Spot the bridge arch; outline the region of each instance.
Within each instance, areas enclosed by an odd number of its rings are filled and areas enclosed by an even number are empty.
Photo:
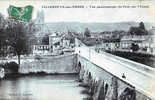
[[[108,88],[109,86],[106,82],[105,87],[105,96],[107,94]]]
[[[77,69],[78,73],[81,71],[81,67],[82,67],[80,60],[78,63]]]
[[[136,100],[136,94],[134,89],[131,89],[127,87],[127,88],[124,89],[124,90],[119,97],[120,99],[121,100]]]

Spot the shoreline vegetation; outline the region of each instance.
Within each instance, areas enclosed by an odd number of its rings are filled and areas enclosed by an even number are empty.
[[[138,53],[134,52],[129,52],[115,51],[106,51],[106,52],[120,57],[134,61],[148,66],[154,68],[155,68],[154,61],[155,63],[155,56],[147,54]]]

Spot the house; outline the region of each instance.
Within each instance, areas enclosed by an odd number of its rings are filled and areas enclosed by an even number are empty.
[[[108,39],[112,38],[113,34],[113,32],[111,31],[105,31],[100,33],[100,37],[103,39]]]
[[[149,36],[148,42],[150,43],[149,48],[149,52],[153,55],[155,55],[155,27],[151,27],[153,28],[149,30],[150,35]]]
[[[60,34],[56,32],[55,32],[51,35],[49,35],[49,44],[50,52],[53,53],[57,53],[62,52],[62,46],[63,46],[62,42],[63,34]]]
[[[105,50],[116,51],[120,46],[120,39],[103,39],[102,46]]]
[[[33,36],[35,37],[31,37],[30,41],[31,49],[33,55],[49,55],[50,53],[50,48],[48,44],[44,44],[43,41],[43,37],[45,36]]]
[[[39,44],[41,45],[33,45],[33,52],[32,50],[33,54],[37,55],[35,54],[39,55],[41,54],[42,55],[49,55],[50,54],[49,49],[49,45],[43,45]]]
[[[150,55],[151,51],[151,48],[150,48],[152,44],[151,40],[150,39],[152,38],[149,38],[153,36],[147,35],[126,35],[121,38],[120,47],[122,51],[124,49],[125,50],[129,49],[127,50],[131,50],[132,43],[133,44],[138,45],[139,49],[138,52],[145,53],[149,53]]]

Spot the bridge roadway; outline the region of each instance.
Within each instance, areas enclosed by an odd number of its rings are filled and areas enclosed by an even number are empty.
[[[93,49],[89,48],[85,46],[80,46],[82,47],[76,47],[75,50],[76,53],[81,56],[93,63],[100,67],[109,72],[115,76],[130,84],[135,87],[136,90],[145,95],[149,97],[154,100],[155,98],[155,69],[145,65],[131,61],[126,59],[109,54],[104,52],[100,53],[97,52]],[[127,78],[122,78],[123,72],[126,77]]]

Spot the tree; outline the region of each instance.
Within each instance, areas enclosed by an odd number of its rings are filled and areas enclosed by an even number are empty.
[[[0,13],[0,55],[4,57],[5,55],[6,57],[7,49],[6,51],[7,47],[7,43],[6,38],[7,37],[5,33],[5,25],[7,24],[3,15]]]
[[[5,25],[5,20],[4,16],[0,13],[0,29],[3,29]]]
[[[8,47],[7,42],[7,38],[6,40],[7,37],[4,30],[2,29],[0,29],[0,56],[6,57],[5,56],[8,54],[7,45]]]
[[[133,43],[131,45],[131,49],[134,53],[134,51],[138,51],[139,50],[139,46],[137,44]]]
[[[10,22],[6,30],[7,35],[8,45],[12,47],[14,51],[14,52],[18,57],[18,63],[20,67],[20,56],[23,54],[27,54],[28,50],[28,41],[29,37],[28,39],[30,33],[31,33],[29,29],[28,31],[28,24],[27,24],[23,22],[21,22],[9,20]]]
[[[16,62],[8,62],[10,63],[5,63],[5,66],[4,66],[6,70],[8,70],[12,72],[13,73],[18,73],[19,66],[18,65]]]
[[[85,37],[91,37],[90,30],[87,28],[86,27],[84,34]]]
[[[139,28],[143,30],[145,30],[145,27],[143,22],[140,22],[139,24]]]
[[[130,27],[129,32],[131,35],[148,35],[148,31],[146,30],[143,22],[140,22],[138,27]]]

